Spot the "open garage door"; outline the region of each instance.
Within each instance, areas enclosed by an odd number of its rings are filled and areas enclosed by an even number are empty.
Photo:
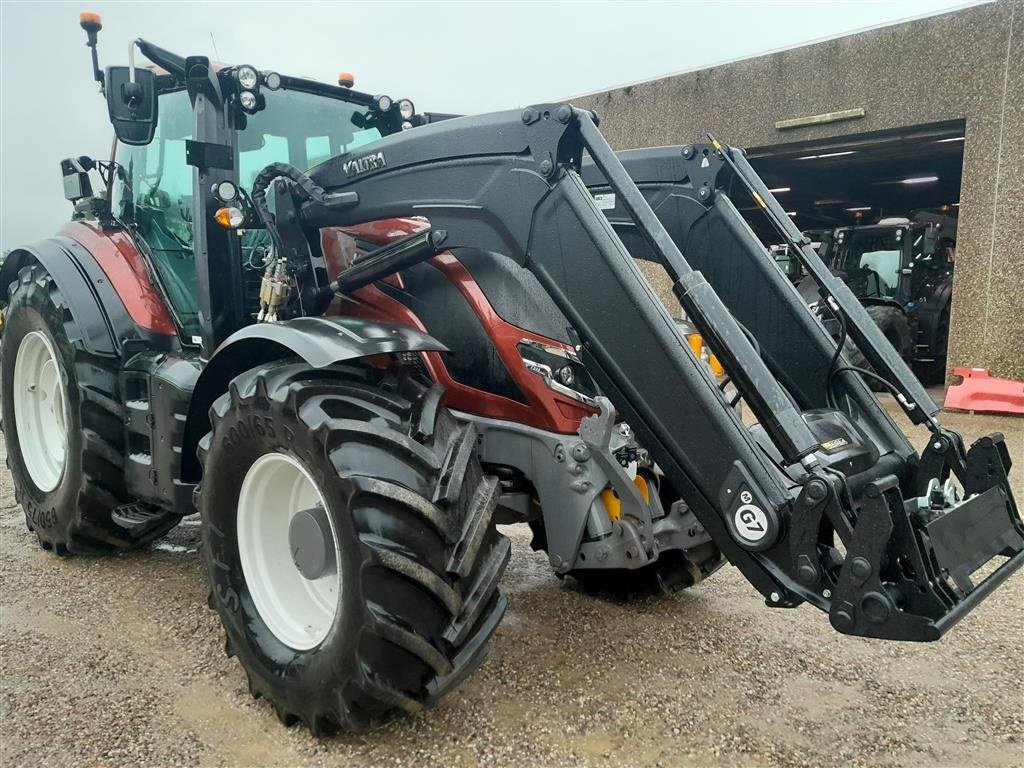
[[[848,136],[811,142],[799,142],[747,149],[749,160],[802,230],[817,230],[871,223],[890,217],[908,217],[915,211],[926,210],[956,216],[959,202],[963,160],[964,120],[882,132]],[[774,234],[751,203],[740,207],[757,233],[769,244]]]

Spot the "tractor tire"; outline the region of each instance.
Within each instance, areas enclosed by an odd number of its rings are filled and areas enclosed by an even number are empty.
[[[166,533],[180,518],[171,515],[141,536],[135,536],[112,520],[112,511],[129,501],[124,484],[124,417],[119,394],[118,360],[84,353],[79,330],[64,299],[49,273],[36,262],[21,269],[17,280],[9,285],[0,353],[0,385],[2,389],[2,423],[7,446],[7,465],[13,476],[16,500],[24,510],[27,527],[35,533],[41,546],[60,555],[94,555],[141,546]]]
[[[906,314],[894,307],[882,305],[870,305],[865,308],[888,341],[902,358],[908,361],[912,359],[914,348],[913,334]],[[874,370],[863,354],[849,338],[845,345],[845,352],[853,366],[866,369],[873,372]],[[873,378],[864,377],[866,383],[872,391],[879,392],[888,391],[883,385]]]
[[[487,644],[508,606],[497,586],[510,556],[510,541],[498,532],[492,520],[499,491],[497,479],[484,475],[477,457],[475,427],[459,424],[441,403],[443,391],[404,368],[384,372],[368,366],[338,364],[320,370],[289,359],[257,367],[237,376],[211,409],[212,430],[199,444],[204,476],[197,492],[212,607],[218,612],[226,632],[226,653],[240,658],[253,696],[267,698],[286,727],[300,720],[317,736],[366,729],[404,712],[411,713],[431,705],[463,681],[485,659]],[[311,512],[321,520],[316,545],[294,537],[299,520]],[[321,557],[314,572],[302,552],[315,552]],[[264,467],[280,467],[283,474],[266,475]],[[286,542],[275,551],[273,540]]]

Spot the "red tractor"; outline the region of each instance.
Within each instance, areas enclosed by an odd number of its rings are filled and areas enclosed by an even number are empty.
[[[742,151],[717,143],[613,153],[591,113],[558,103],[469,118],[418,112],[411,102],[194,56],[181,57],[140,39],[133,44],[154,66],[97,67],[98,16],[82,16],[117,142],[110,161],[71,157],[60,165],[74,217],[56,236],[12,250],[3,265],[2,406],[10,467],[27,523],[43,547],[62,555],[101,554],[144,545],[198,510],[212,604],[256,694],[268,698],[284,722],[304,721],[315,733],[358,728],[432,704],[478,667],[507,603],[497,590],[510,550],[496,523],[528,522],[555,572],[600,585],[647,583],[669,591],[694,584],[729,560],[775,608],[815,605],[845,634],[904,640],[936,640],[1024,562],[1024,530],[1006,477],[1011,463],[1000,434],[971,446],[936,422],[936,407],[846,286],[833,277],[748,165]],[[735,210],[729,190],[752,195],[813,280],[842,329],[838,342],[824,329]],[[865,386],[864,376],[883,380],[912,420],[932,430],[927,448],[917,453]],[[666,269],[695,334],[674,322],[633,261],[651,259]],[[873,369],[851,367],[841,352],[847,333]],[[980,584],[971,574],[994,557],[1007,560]],[[747,428],[735,412],[741,398],[758,424]],[[725,371],[714,377],[703,342]],[[94,194],[93,170],[106,186]]]

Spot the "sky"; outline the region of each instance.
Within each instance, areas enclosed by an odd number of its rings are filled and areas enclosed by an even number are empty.
[[[340,70],[355,73],[357,90],[412,99],[420,111],[479,113],[560,99],[712,65],[912,17],[940,13],[966,5],[963,0],[796,0],[653,2],[352,2],[53,2],[0,0],[0,248],[6,249],[49,236],[70,216],[71,206],[63,197],[58,161],[69,156],[109,157],[112,130],[92,75],[85,35],[77,24],[80,10],[100,12],[104,27],[99,36],[100,65],[126,64],[129,42],[139,36],[182,55],[209,55],[214,59],[332,82]]]

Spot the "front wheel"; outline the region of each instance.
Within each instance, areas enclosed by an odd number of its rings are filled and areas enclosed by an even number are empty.
[[[206,564],[212,587],[211,600],[225,627],[228,652],[237,655],[248,675],[252,694],[268,698],[285,725],[301,719],[315,734],[366,728],[394,714],[427,707],[466,678],[485,658],[486,646],[507,606],[497,587],[511,548],[492,522],[498,491],[496,478],[485,476],[478,462],[474,427],[459,424],[441,403],[441,391],[403,370],[387,372],[345,364],[317,370],[299,361],[257,367],[239,376],[212,408],[212,431],[201,443],[204,472],[199,497]]]

